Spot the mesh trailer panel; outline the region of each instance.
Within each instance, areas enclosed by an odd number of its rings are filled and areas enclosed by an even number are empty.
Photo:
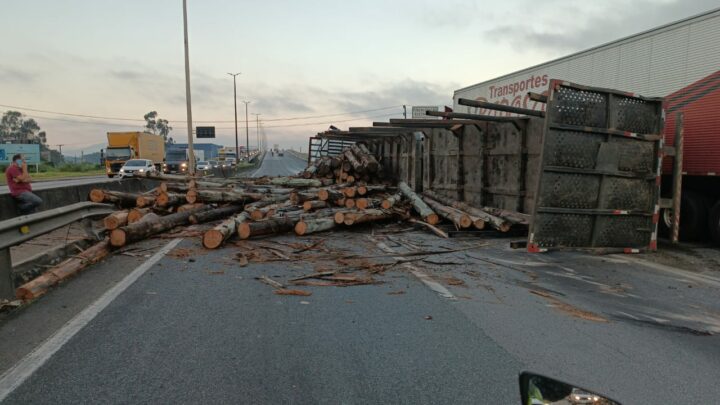
[[[583,86],[553,79],[550,86],[540,166],[540,178],[537,184],[537,197],[528,242],[528,250],[532,252],[566,248],[632,252],[656,248],[662,141],[664,118],[661,98],[645,98],[629,93]]]

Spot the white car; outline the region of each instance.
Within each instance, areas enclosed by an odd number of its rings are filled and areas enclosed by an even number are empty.
[[[156,172],[157,170],[151,160],[143,159],[131,159],[126,162],[120,170],[119,173],[120,177],[128,177],[133,176],[136,174],[144,174],[150,172]]]
[[[211,170],[212,166],[210,162],[208,161],[199,161],[196,166],[197,171]]]

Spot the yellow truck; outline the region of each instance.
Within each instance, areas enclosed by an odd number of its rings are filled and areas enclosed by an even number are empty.
[[[107,132],[108,144],[105,154],[105,164],[107,176],[111,178],[118,174],[121,167],[130,159],[147,159],[151,160],[159,172],[162,172],[162,167],[165,154],[165,145],[162,136],[143,132]]]

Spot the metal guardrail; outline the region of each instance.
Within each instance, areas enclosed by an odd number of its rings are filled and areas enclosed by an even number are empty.
[[[87,202],[81,202],[33,214],[21,216],[0,222],[0,298],[13,299],[15,294],[12,278],[12,263],[9,248],[72,223],[88,218],[103,216],[111,213],[115,210],[112,205]]]

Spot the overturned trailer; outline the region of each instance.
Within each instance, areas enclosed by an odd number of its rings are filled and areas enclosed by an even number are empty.
[[[659,180],[663,148],[661,132],[664,122],[661,98],[647,98],[624,92],[589,87],[552,80],[548,96],[532,95],[539,101],[547,103],[547,112],[483,103],[483,108],[513,112],[518,116],[506,117],[459,113],[428,112],[443,120],[392,119],[387,122],[376,122],[371,128],[352,128],[348,131],[335,131],[317,136],[366,143],[382,162],[387,177],[406,182],[417,192],[430,191],[443,197],[502,217],[513,223],[529,225],[527,250],[534,252],[564,248],[630,252],[656,249],[659,202]],[[460,100],[461,104],[475,106],[481,101]]]

